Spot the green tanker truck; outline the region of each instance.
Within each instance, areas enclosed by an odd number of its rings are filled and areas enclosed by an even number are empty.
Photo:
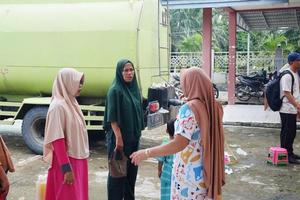
[[[128,58],[135,64],[137,77],[143,96],[147,97],[147,90],[155,78],[168,71],[168,31],[166,9],[160,6],[160,0],[22,0],[0,0],[0,114],[1,124],[13,124],[15,120],[22,119],[22,134],[27,145],[33,152],[41,154],[43,141],[45,121],[51,94],[52,84],[59,69],[65,67],[72,67],[84,72],[86,80],[81,97],[78,99],[85,117],[88,131],[101,131],[103,118],[105,96],[114,78],[116,62],[122,58]]]

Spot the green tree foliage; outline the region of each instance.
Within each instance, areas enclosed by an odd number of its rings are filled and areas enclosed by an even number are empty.
[[[213,44],[212,45],[214,50],[219,52],[222,51],[228,51],[228,22],[226,13],[221,10],[217,9],[213,9],[212,26],[213,24],[212,36],[212,40]]]
[[[173,50],[182,51],[191,51],[189,52],[197,51],[201,51],[202,47],[202,21],[203,13],[202,9],[180,9],[176,10],[172,10],[170,11],[172,42]],[[213,23],[213,31],[212,35],[213,47],[215,51],[226,51],[228,48],[228,25],[226,13],[225,13],[220,10],[214,9],[213,12],[212,25]],[[196,44],[193,40],[195,39],[201,43]]]
[[[300,52],[300,32],[299,28],[298,30],[290,29],[292,30],[287,30],[284,34],[287,40],[287,44],[289,44],[293,45],[293,51],[297,51]]]
[[[285,55],[292,51],[299,51],[300,32],[297,30],[292,29],[290,30],[284,30],[268,31],[254,32],[250,32],[251,36],[251,50],[254,51],[258,51],[271,52],[269,53],[275,52],[276,48],[280,45],[283,50]]]
[[[202,35],[198,33],[196,33],[191,36],[183,38],[185,39],[179,44],[179,48],[181,52],[198,52],[202,50]]]
[[[185,38],[193,37],[194,34],[200,34],[202,29],[202,9],[177,9],[175,10],[170,10],[170,20],[172,39],[172,43],[173,49],[177,50],[178,51],[182,51],[180,48],[182,40],[183,41],[187,39]]]
[[[201,51],[202,47],[202,19],[203,15],[202,9],[179,9],[170,11],[172,43],[172,51],[190,52]],[[290,29],[292,30],[270,31],[250,32],[251,41],[250,46],[250,51],[262,51],[275,52],[278,45],[281,45],[285,54],[296,50],[300,51],[300,30]],[[218,9],[213,9],[213,15],[212,22],[213,26],[212,41],[213,42],[212,46],[215,51],[228,51],[228,18],[225,11]],[[247,51],[247,32],[237,32],[237,51]]]

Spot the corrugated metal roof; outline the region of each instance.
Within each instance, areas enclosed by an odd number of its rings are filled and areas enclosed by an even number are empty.
[[[249,30],[275,30],[282,29],[299,28],[300,26],[300,8],[295,8],[293,9],[272,10],[260,11],[246,11],[238,12],[240,17],[244,20],[245,24],[247,24]]]
[[[290,1],[288,0],[161,0],[163,5],[167,5],[167,3],[171,10],[172,9],[193,8],[213,8],[230,7],[249,6],[249,5],[254,6],[268,5],[280,3],[287,3]]]
[[[185,8],[231,8],[237,11],[237,22],[239,27],[245,30],[276,30],[283,29],[300,28],[300,0],[162,0],[163,5],[168,5],[170,9]]]

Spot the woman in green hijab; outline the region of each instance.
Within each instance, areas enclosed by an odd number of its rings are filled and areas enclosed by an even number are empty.
[[[116,76],[108,92],[106,102],[106,106],[104,118],[104,128],[107,133],[107,137],[108,159],[112,157],[113,152],[117,152],[124,151],[127,158],[139,148],[139,143],[142,129],[144,128],[141,96],[134,71],[134,66],[131,61],[123,59],[118,62],[116,72]],[[108,200],[134,200],[134,190],[138,168],[134,165],[128,159],[127,164],[127,175],[123,177],[113,177],[110,171],[109,173],[107,183],[108,193]]]

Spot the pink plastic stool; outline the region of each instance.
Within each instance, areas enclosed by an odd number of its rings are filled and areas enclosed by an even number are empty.
[[[286,149],[279,147],[270,147],[268,156],[267,161],[269,163],[275,165],[287,165],[288,163],[288,154]]]

